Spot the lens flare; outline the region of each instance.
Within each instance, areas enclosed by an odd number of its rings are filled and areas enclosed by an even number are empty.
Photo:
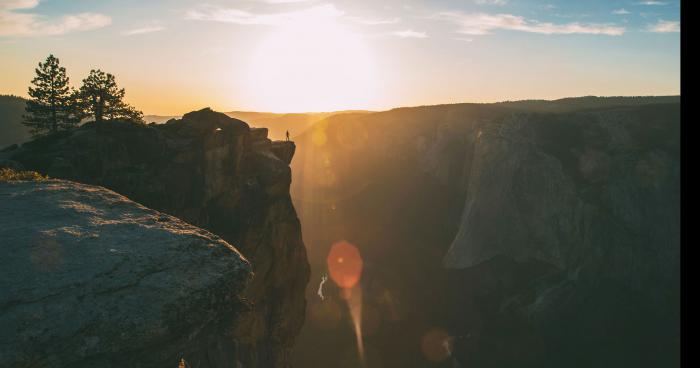
[[[348,299],[346,300],[349,308],[355,332],[358,351],[359,357],[363,367],[364,365],[364,351],[362,323],[362,290],[360,285],[354,285]]]
[[[349,289],[354,287],[360,280],[363,269],[363,261],[357,247],[345,241],[333,244],[327,258],[327,265],[331,279],[340,287],[344,289]]]
[[[364,349],[362,329],[362,290],[359,284],[363,269],[363,261],[357,247],[345,241],[341,241],[332,246],[327,258],[327,265],[331,279],[341,288],[341,298],[347,303],[355,332],[359,358],[363,367],[364,365]]]

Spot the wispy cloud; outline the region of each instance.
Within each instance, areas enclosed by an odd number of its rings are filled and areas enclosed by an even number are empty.
[[[165,30],[165,27],[161,25],[155,24],[154,25],[146,26],[134,29],[133,29],[123,32],[123,35],[129,36],[143,34],[158,32]]]
[[[622,8],[620,9],[619,9],[612,11],[612,14],[619,15],[627,15],[631,13],[627,10],[623,8]]]
[[[657,33],[671,33],[680,32],[680,21],[673,21],[659,20],[657,23],[648,25],[647,27],[647,31]]]
[[[665,5],[668,3],[661,1],[650,0],[648,1],[640,1],[636,3],[639,5],[648,5],[652,6],[657,5]]]
[[[274,26],[286,24],[298,21],[307,21],[310,19],[319,19],[325,17],[338,17],[344,15],[344,13],[331,4],[327,4],[306,9],[287,12],[271,13],[255,13],[233,8],[225,8],[210,6],[204,6],[195,10],[191,10],[186,13],[185,18],[190,20],[223,22],[244,25],[269,25]]]
[[[35,8],[39,4],[39,0],[0,0],[0,36],[33,36],[60,35],[72,32],[85,31],[104,27],[111,24],[111,18],[102,14],[85,12],[84,13],[70,14],[55,18],[51,18],[38,14],[26,12],[17,12],[17,10],[26,10]]]
[[[270,4],[282,4],[297,3],[301,3],[313,1],[315,0],[263,0],[261,1]]]
[[[400,22],[400,18],[397,17],[393,18],[372,18],[352,17],[348,17],[349,20],[366,25],[376,25],[395,24]]]
[[[421,39],[428,38],[427,34],[428,33],[411,30],[400,30],[402,31],[397,31],[391,32],[391,35],[403,38],[417,38]]]
[[[481,5],[495,5],[502,6],[507,4],[509,2],[506,0],[473,0],[474,2],[475,3]]]
[[[624,34],[625,28],[620,26],[607,24],[584,24],[576,22],[572,23],[557,24],[546,22],[541,22],[534,20],[527,20],[523,17],[509,14],[468,13],[452,12],[443,12],[432,16],[436,19],[445,20],[455,23],[458,27],[457,33],[472,35],[487,35],[498,29],[545,34],[591,34],[610,35],[615,36]]]

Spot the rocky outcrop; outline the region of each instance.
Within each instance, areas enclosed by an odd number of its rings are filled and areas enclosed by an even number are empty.
[[[246,123],[207,109],[190,113],[161,125],[145,125],[114,121],[99,124],[89,123],[75,130],[36,140],[4,154],[4,158],[18,162],[25,167],[55,177],[104,186],[146,206],[169,214],[215,233],[236,247],[251,263],[255,276],[242,296],[250,302],[251,308],[236,324],[227,327],[233,331],[236,359],[243,367],[288,367],[291,348],[304,320],[305,301],[304,290],[308,280],[309,270],[299,222],[289,194],[291,171],[289,166],[295,147],[293,142],[273,142],[267,139],[265,130],[250,129]],[[230,354],[231,347],[221,346],[219,354]]]
[[[220,359],[213,352],[217,343],[224,343],[231,339],[227,325],[234,324],[250,307],[242,297],[246,284],[252,276],[250,264],[237,250],[219,237],[171,216],[149,209],[107,189],[60,180],[0,182],[0,325],[0,367],[176,367],[181,359],[192,362],[205,358],[203,367]]]

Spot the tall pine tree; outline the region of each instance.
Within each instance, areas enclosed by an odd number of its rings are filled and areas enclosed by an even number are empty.
[[[138,122],[143,122],[143,116],[142,112],[127,104],[123,100],[125,93],[125,89],[119,89],[116,83],[115,78],[112,74],[106,73],[98,69],[99,70],[91,70],[87,78],[83,79],[83,84],[77,93],[78,99],[85,116],[92,116],[98,124],[104,120],[117,119],[128,120]]]
[[[32,99],[27,101],[25,109],[26,113],[23,117],[23,124],[29,127],[32,135],[37,136],[55,132],[75,126],[80,122],[76,112],[76,106],[72,91],[69,86],[69,79],[66,74],[66,69],[60,66],[58,58],[50,54],[44,63],[40,63],[35,70],[36,76],[28,90],[28,94]]]

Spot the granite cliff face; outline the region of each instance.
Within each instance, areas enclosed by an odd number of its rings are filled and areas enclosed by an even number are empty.
[[[216,346],[232,338],[225,326],[235,323],[250,307],[241,296],[252,276],[250,264],[237,250],[217,236],[170,216],[147,208],[104,188],[54,179],[37,181],[0,182],[0,251],[0,351],[0,367],[177,367],[180,358],[206,366],[236,362],[236,351],[228,356],[216,355]]]
[[[517,114],[498,121],[478,125],[464,137],[467,147],[460,181],[465,183],[466,197],[460,228],[444,260],[448,268],[464,268],[476,265],[497,255],[507,255],[515,259],[535,258],[575,273],[581,278],[599,277],[603,274],[620,282],[633,279],[650,269],[669,276],[679,265],[680,182],[678,110],[672,105],[652,108],[611,110],[558,115]],[[650,280],[638,280],[639,285],[628,284],[639,290]],[[637,257],[630,252],[640,252]]]
[[[677,96],[655,98],[576,98],[553,101],[524,101],[493,104],[462,104],[405,108],[372,114],[335,116],[322,122],[297,139],[300,148],[292,167],[298,175],[292,188],[303,225],[315,279],[324,275],[328,247],[340,239],[358,245],[366,263],[362,281],[371,334],[365,341],[369,367],[436,367],[417,347],[434,327],[450,335],[451,355],[440,363],[474,367],[528,367],[655,366],[674,365],[680,357],[680,107]],[[335,297],[326,289],[326,301],[311,299],[310,316],[300,340],[322,340],[324,354],[312,355],[302,344],[296,358],[300,365],[332,365],[345,352],[335,346],[352,345],[352,335],[336,325],[328,327],[327,299]],[[307,292],[314,296],[317,284]]]
[[[468,129],[450,129],[432,148],[433,162],[450,162],[459,166],[448,175],[444,166],[427,166],[428,170],[463,189],[465,198],[460,224],[442,263],[452,271],[458,285],[471,285],[476,300],[481,300],[480,313],[487,322],[477,327],[456,310],[455,319],[465,323],[455,336],[472,336],[457,342],[458,360],[467,364],[506,366],[654,366],[672,364],[678,360],[680,281],[680,120],[678,104],[670,104],[551,114],[519,112],[494,120],[476,122]],[[457,144],[464,148],[462,155],[453,155],[446,147]]]
[[[309,269],[299,221],[289,195],[291,172],[289,165],[296,149],[293,142],[270,142],[265,129],[251,129],[246,123],[206,109],[184,115],[182,119],[159,125],[144,125],[113,121],[102,124],[89,123],[76,130],[30,142],[17,149],[4,153],[4,158],[20,163],[24,168],[35,170],[53,177],[104,186],[148,207],[169,214],[214,233],[236,247],[251,263],[254,277],[242,296],[250,302],[251,309],[233,326],[233,343],[218,347],[219,353],[225,355],[235,350],[236,360],[244,367],[288,367],[291,348],[304,320],[305,301],[304,292],[308,279]]]

